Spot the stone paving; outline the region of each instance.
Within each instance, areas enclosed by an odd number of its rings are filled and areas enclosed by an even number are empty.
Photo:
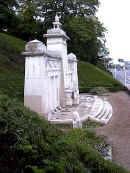
[[[59,124],[60,123],[64,124],[65,123],[72,123],[73,119],[73,112],[76,111],[78,112],[80,117],[81,121],[84,121],[89,119],[93,121],[99,122],[105,124],[107,124],[111,118],[112,114],[112,107],[108,101],[105,98],[103,99],[97,96],[89,95],[85,94],[81,94],[80,97],[80,103],[78,106],[68,107],[67,107],[60,109],[55,110],[52,114],[52,116],[50,120],[51,123]]]

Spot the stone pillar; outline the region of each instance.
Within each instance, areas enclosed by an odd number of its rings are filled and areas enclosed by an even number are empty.
[[[77,66],[77,61],[76,56],[72,53],[71,53],[68,55],[69,63],[71,63],[72,71],[72,95],[73,103],[74,105],[78,105],[79,103],[79,94],[78,81]]]
[[[61,106],[63,106],[64,107],[66,103],[65,98],[66,81],[66,75],[68,63],[67,54],[67,41],[69,38],[66,34],[61,28],[61,22],[60,24],[59,19],[57,15],[55,18],[55,21],[53,23],[53,28],[48,30],[46,35],[45,33],[44,36],[45,37],[47,38],[47,50],[50,51],[54,51],[59,52],[59,53],[61,57],[62,64],[61,65],[61,75],[60,80],[61,78],[60,85],[60,102]]]
[[[26,56],[25,61],[25,75],[24,94],[24,105],[34,111],[40,114],[46,114],[48,111],[48,79],[46,73],[45,64],[46,58],[44,54],[46,52],[46,48],[43,44],[43,43],[37,40],[35,40],[28,42],[26,45],[26,51],[22,54]]]

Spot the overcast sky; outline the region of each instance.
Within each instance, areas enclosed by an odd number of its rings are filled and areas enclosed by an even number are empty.
[[[130,62],[130,0],[100,0],[101,4],[99,8],[98,17],[99,17],[101,22],[103,22],[105,27],[108,29],[108,33],[106,36],[107,42],[107,46],[109,49],[110,53],[110,57],[114,58],[115,59],[123,58],[124,59],[129,59]]]

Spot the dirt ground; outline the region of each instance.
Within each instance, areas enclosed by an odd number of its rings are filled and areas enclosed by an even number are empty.
[[[130,96],[126,93],[122,91],[121,92],[115,93],[110,93],[108,97],[108,99],[111,103],[113,107],[113,115],[110,121],[107,125],[96,129],[97,134],[102,135],[104,135],[108,137],[108,141],[112,144],[113,150],[113,161],[121,165],[130,170]]]

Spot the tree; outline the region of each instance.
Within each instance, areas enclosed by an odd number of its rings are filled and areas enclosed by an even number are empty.
[[[39,0],[39,3],[37,3],[40,12],[39,15],[44,18],[44,23],[47,28],[50,26],[54,18],[56,13],[58,13],[59,16],[61,16],[61,19],[63,23],[69,22],[66,19],[66,17],[78,16],[82,16],[87,17],[93,15],[95,15],[95,13],[97,10],[99,3],[99,1],[97,0]]]
[[[9,28],[12,22],[14,17],[15,17],[15,13],[14,9],[17,5],[17,4],[16,0],[0,0],[0,30],[7,29]]]
[[[36,11],[37,6],[35,4],[32,0],[17,0],[18,4],[18,8],[15,10],[17,15],[16,14],[15,20],[12,24],[12,26],[10,30],[9,31],[10,33],[23,39],[27,41],[28,41],[37,37],[40,37],[42,33],[42,28],[43,24],[37,18],[36,20],[37,13],[37,9]]]
[[[105,28],[102,25],[98,20],[97,18],[93,18],[93,17],[86,18],[82,16],[78,16],[76,17],[72,17],[71,20],[67,20],[70,22],[64,24],[64,27],[67,32],[67,33],[71,39],[70,38],[69,51],[70,51],[74,52],[78,57],[81,60],[88,61],[94,64],[96,64],[99,57],[99,52],[101,51],[101,47],[103,52],[105,48],[104,46],[103,48],[102,41],[102,40],[104,37]]]
[[[98,60],[103,58],[107,54],[107,50],[104,43],[103,44],[105,28],[103,26],[99,21],[95,14],[99,6],[99,0],[36,0],[17,0],[18,4],[17,13],[15,11],[16,17],[16,21],[12,22],[10,32],[28,41],[28,40],[36,38],[42,40],[42,34],[44,34],[48,28],[52,27],[52,23],[56,14],[58,14],[61,18],[61,22],[65,31],[67,31],[68,35],[71,39],[69,43],[69,52],[73,52],[77,55],[80,60],[84,60],[96,64]],[[13,5],[11,9],[13,11]],[[12,25],[15,24],[15,27]],[[14,1],[16,0],[11,0]]]
[[[97,10],[99,4],[99,0],[36,0],[38,1],[32,0],[18,0],[20,5],[20,6],[19,10],[21,11],[29,8],[30,10],[29,3],[30,3],[32,7],[33,11],[33,17],[36,19],[40,18],[44,19],[44,25],[46,28],[44,29],[46,29],[51,26],[53,20],[57,12],[61,18],[64,24],[66,21],[66,16],[82,16],[87,17],[93,15],[95,15],[95,13]],[[35,10],[35,14],[34,12]]]

